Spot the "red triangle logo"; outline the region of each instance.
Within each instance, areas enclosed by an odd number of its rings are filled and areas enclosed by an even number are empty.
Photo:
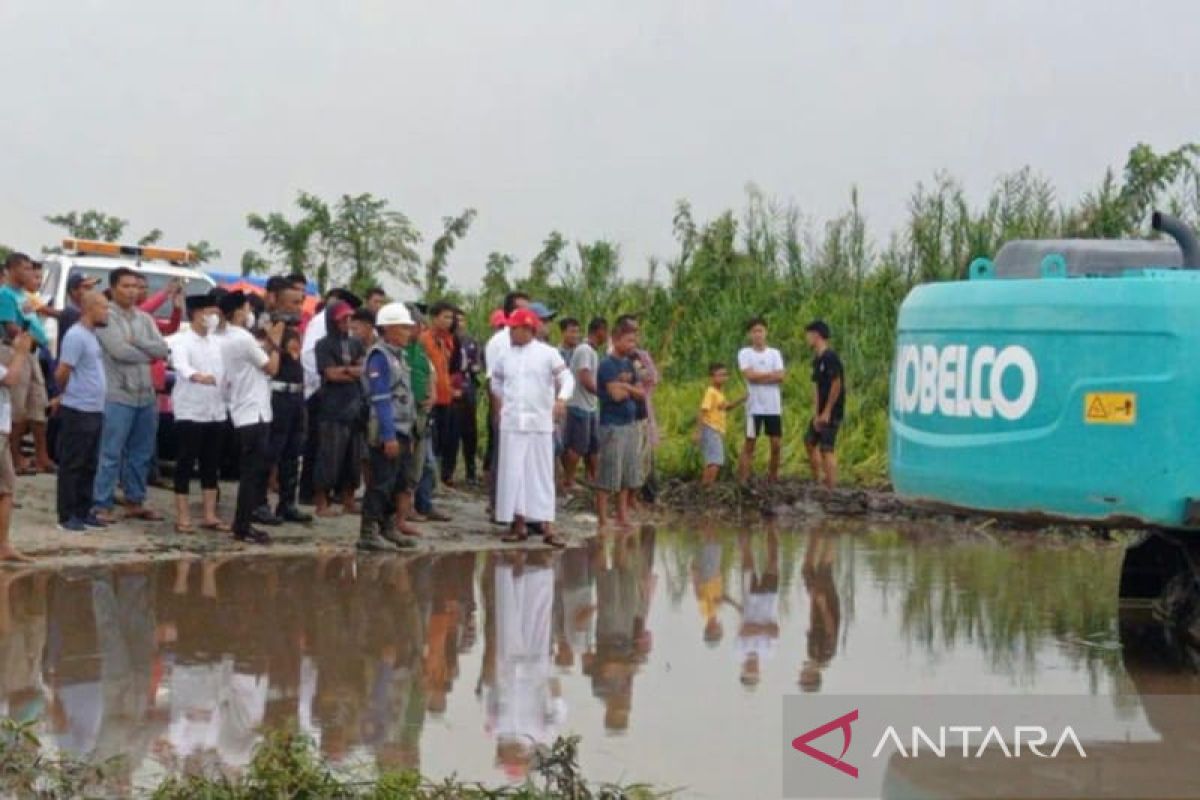
[[[794,739],[791,744],[794,749],[854,778],[858,778],[858,768],[842,760],[846,754],[851,743],[852,733],[851,724],[858,719],[859,711],[855,710],[811,730]],[[840,755],[836,758],[811,746],[810,742],[818,739],[835,730],[841,729],[843,736],[843,745]]]

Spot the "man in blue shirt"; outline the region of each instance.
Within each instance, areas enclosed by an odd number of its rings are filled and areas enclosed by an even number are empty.
[[[41,287],[33,261],[24,253],[11,253],[5,261],[5,283],[0,289],[0,324],[3,328],[4,341],[12,341],[21,331],[28,331],[36,346],[35,357],[26,361],[11,392],[13,416],[13,424],[10,445],[13,462],[18,474],[34,474],[38,471],[53,472],[54,466],[49,456],[46,437],[47,408],[49,401],[46,383],[37,355],[37,350],[49,348],[49,341],[30,294]],[[35,462],[31,464],[25,460],[21,450],[21,443],[28,432],[33,434],[35,446]]]
[[[102,350],[94,330],[107,326],[109,300],[100,292],[88,292],[81,298],[81,316],[63,338],[55,379],[62,389],[59,413],[59,465],[57,495],[58,522],[60,529],[76,532],[107,527],[93,512],[93,489],[103,427],[107,385]]]
[[[638,401],[645,400],[645,391],[637,382],[635,367],[630,358],[637,346],[637,328],[632,322],[626,321],[618,325],[612,338],[613,354],[602,360],[597,368],[596,383],[599,406],[599,459],[596,486],[597,512],[600,528],[607,526],[609,494],[616,494],[616,523],[621,527],[629,526],[628,511],[631,493],[641,485],[640,434],[636,424]]]
[[[403,303],[390,303],[381,308],[375,321],[381,335],[368,354],[362,380],[369,401],[368,448],[369,479],[363,505],[358,549],[368,551],[387,551],[393,548],[406,549],[416,546],[412,538],[422,534],[405,521],[412,507],[412,490],[407,481],[412,456],[412,436],[416,410],[405,352],[414,332],[414,321]]]

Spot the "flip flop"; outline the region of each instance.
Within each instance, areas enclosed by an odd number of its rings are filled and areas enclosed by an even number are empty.
[[[203,530],[219,532],[230,532],[231,528],[228,524],[221,522],[215,523],[204,523],[200,526]]]
[[[151,509],[143,508],[135,510],[127,511],[125,515],[127,519],[134,519],[152,522],[162,521],[164,518],[161,514]]]
[[[175,533],[180,534],[192,534],[196,532],[196,527],[190,524],[186,525],[182,525],[177,523],[174,527]]]
[[[508,543],[519,543],[527,541],[529,537],[528,533],[523,534],[513,533],[510,532],[501,537],[501,542]]]
[[[542,537],[545,545],[555,549],[563,549],[567,546],[567,542],[556,534],[549,534]]]

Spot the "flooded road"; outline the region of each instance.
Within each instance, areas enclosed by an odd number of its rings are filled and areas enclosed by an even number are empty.
[[[648,782],[693,798],[769,798],[781,793],[781,696],[808,693],[1092,694],[1112,698],[1113,715],[1154,735],[1140,704],[1144,692],[1197,693],[1196,675],[1162,646],[1162,632],[1152,624],[1120,626],[1117,597],[1122,549],[1098,542],[1029,538],[999,542],[967,531],[949,534],[926,527],[827,522],[803,529],[691,527],[617,535],[568,552],[490,553],[360,559],[353,557],[199,560],[62,573],[0,573],[0,646],[5,714],[36,722],[49,747],[94,758],[128,755],[123,785],[149,785],[166,771],[244,768],[263,729],[295,726],[310,734],[332,763],[419,768],[430,776],[452,775],[494,783],[523,776],[532,743],[578,733],[584,770],[591,779]],[[1122,637],[1139,643],[1134,654],[1122,652]]]

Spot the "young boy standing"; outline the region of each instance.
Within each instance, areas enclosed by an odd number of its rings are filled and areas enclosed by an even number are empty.
[[[770,442],[770,457],[768,479],[773,482],[778,479],[782,443],[781,386],[785,376],[784,360],[779,350],[767,346],[767,324],[763,318],[757,317],[748,322],[747,329],[751,345],[739,351],[738,366],[748,385],[748,395],[746,415],[746,437],[739,465],[739,480],[744,482],[750,478],[757,437],[765,433]]]
[[[742,398],[732,403],[727,401],[723,389],[729,378],[728,370],[724,364],[714,363],[709,366],[710,385],[706,389],[700,408],[699,423],[697,438],[704,461],[702,484],[708,485],[714,483],[725,462],[724,440],[727,430],[727,412],[745,403],[747,398]]]
[[[830,329],[825,322],[818,320],[806,326],[806,339],[815,354],[812,365],[812,380],[816,387],[816,401],[815,414],[806,434],[805,441],[814,479],[823,482],[826,488],[832,489],[836,482],[837,472],[837,461],[835,449],[837,433],[844,416],[845,390],[843,365],[838,356],[829,345]]]

